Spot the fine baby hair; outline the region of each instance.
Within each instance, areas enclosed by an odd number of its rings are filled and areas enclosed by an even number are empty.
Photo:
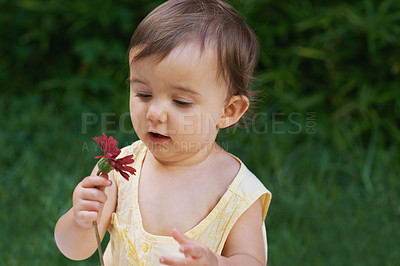
[[[133,57],[133,61],[152,56],[158,61],[162,61],[175,47],[192,42],[200,45],[202,52],[205,47],[210,48],[215,52],[218,66],[218,75],[227,85],[229,89],[228,97],[238,95],[250,96],[249,89],[253,73],[258,57],[258,43],[255,35],[239,14],[228,4],[222,1],[214,0],[172,0],[164,3],[153,10],[139,25],[133,35],[129,47],[129,52],[137,46],[141,50]]]

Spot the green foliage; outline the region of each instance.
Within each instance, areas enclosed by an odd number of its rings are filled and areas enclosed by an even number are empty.
[[[255,118],[244,129],[232,128],[222,131],[218,141],[229,151],[239,156],[273,193],[272,203],[266,220],[269,240],[269,265],[394,265],[400,261],[400,255],[396,249],[400,233],[398,226],[400,215],[399,199],[400,183],[399,149],[400,135],[398,124],[400,116],[400,2],[394,0],[372,1],[305,1],[237,0],[232,2],[256,32],[260,42],[260,59],[253,88],[260,92],[260,101],[254,106]],[[89,1],[43,0],[0,1],[0,126],[0,176],[0,261],[5,265],[71,265],[70,261],[62,256],[56,248],[53,237],[54,222],[71,206],[72,192],[77,183],[90,172],[96,161],[92,158],[98,151],[91,138],[105,132],[115,137],[123,147],[136,139],[128,115],[128,91],[126,81],[128,74],[126,51],[132,33],[144,16],[162,1],[94,0]],[[97,265],[98,260],[96,255],[78,265]]]

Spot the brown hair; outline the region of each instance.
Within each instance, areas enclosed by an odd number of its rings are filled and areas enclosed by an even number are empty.
[[[160,61],[166,57],[174,48],[184,43],[195,42],[199,43],[202,51],[206,45],[211,45],[216,51],[218,66],[218,77],[222,77],[227,84],[229,89],[230,95],[243,95],[249,97],[250,93],[249,89],[251,82],[253,73],[258,57],[258,43],[254,33],[232,6],[220,0],[170,0],[160,5],[147,15],[145,19],[141,22],[132,36],[128,51],[135,47],[140,46],[140,51],[135,55],[134,60],[136,60],[150,56],[155,56],[155,59]]]

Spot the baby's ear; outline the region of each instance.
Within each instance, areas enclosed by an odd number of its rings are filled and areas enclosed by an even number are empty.
[[[240,95],[233,95],[227,102],[224,108],[223,113],[220,118],[220,120],[218,124],[217,123],[218,128],[225,128],[232,125],[238,121],[246,111],[248,109],[249,105],[249,100],[246,96]]]

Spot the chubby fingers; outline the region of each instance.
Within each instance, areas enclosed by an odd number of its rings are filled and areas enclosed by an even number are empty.
[[[166,257],[162,256],[160,259],[160,263],[168,265],[218,265],[218,263],[216,255],[204,245],[201,243],[191,239],[181,233],[177,230],[173,228],[172,235],[173,237],[180,245],[179,251],[185,255],[185,258],[171,257]]]
[[[172,231],[172,237],[181,245],[185,244],[189,244],[195,241],[193,241],[193,240],[181,233],[175,228]]]
[[[191,263],[194,263],[203,257],[204,253],[204,250],[200,243],[196,244],[189,244],[181,245],[179,251],[185,254],[185,258],[172,257],[168,257],[164,256],[160,257],[160,263],[168,265],[191,265]]]
[[[190,257],[196,259],[201,258],[203,257],[205,252],[203,246],[197,243],[198,244],[191,244],[185,245],[187,244],[181,245],[181,247],[179,249],[180,252],[184,253],[185,257]]]
[[[172,232],[172,235],[175,240],[181,245],[179,249],[180,252],[184,253],[185,257],[189,256],[195,258],[199,258],[203,256],[204,254],[204,246],[199,243],[193,240],[181,233],[176,229],[174,228]]]
[[[161,264],[170,265],[177,265],[175,266],[184,265],[188,265],[187,260],[183,258],[173,257],[167,257],[163,256],[161,257],[160,257],[159,261]]]
[[[82,193],[81,198],[87,200],[93,200],[101,202],[105,202],[106,200],[106,196],[104,192],[105,188],[111,186],[113,183],[109,180],[99,176],[89,176],[82,181],[80,187],[81,185],[81,190],[80,192]]]
[[[105,203],[107,200],[107,196],[104,191],[106,187],[111,186],[112,182],[104,177],[100,176],[89,176],[84,178],[76,188],[73,194],[73,203],[74,217],[76,222],[82,227],[87,228],[91,227],[92,222],[99,219]]]
[[[81,181],[81,186],[87,188],[95,187],[104,190],[105,187],[110,186],[111,186],[112,183],[111,180],[109,180],[107,175],[106,174],[102,174],[99,176],[89,176],[85,178]]]

